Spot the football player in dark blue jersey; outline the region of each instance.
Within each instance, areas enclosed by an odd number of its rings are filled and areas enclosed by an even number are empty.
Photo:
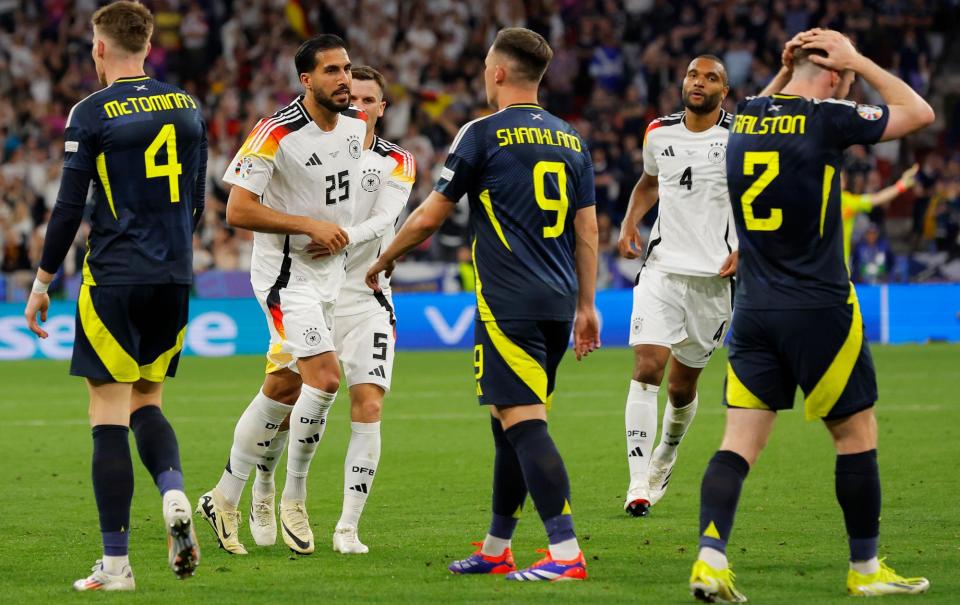
[[[487,55],[484,75],[488,102],[499,111],[464,125],[453,142],[435,190],[413,214],[367,274],[367,284],[377,290],[379,272],[391,272],[396,259],[430,236],[454,210],[455,203],[466,194],[470,205],[470,226],[475,274],[478,317],[475,326],[475,370],[479,403],[490,406],[496,454],[494,463],[493,520],[483,545],[472,555],[449,566],[453,573],[507,573],[507,579],[524,581],[586,579],[585,562],[574,533],[567,476],[562,459],[547,430],[546,409],[554,389],[556,370],[567,348],[572,324],[577,359],[599,347],[599,330],[594,301],[597,260],[597,234],[592,163],[584,141],[568,124],[537,105],[539,83],[553,53],[541,35],[519,27],[501,30]],[[546,528],[550,545],[546,558],[518,572],[511,552],[511,538],[528,491]]]
[[[89,411],[93,441],[93,480],[104,550],[91,575],[74,583],[75,590],[134,590],[135,584],[127,555],[134,476],[127,434],[132,427],[141,460],[151,473],[163,498],[163,514],[168,533],[169,563],[179,579],[192,575],[199,560],[175,433],[161,411],[163,380],[174,375],[186,329],[189,291],[192,278],[192,232],[203,211],[206,152],[205,124],[196,101],[182,90],[144,75],[144,63],[153,27],[153,15],[139,3],[118,1],[93,13],[93,57],[103,89],[82,100],[71,110],[65,133],[65,158],[61,186],[47,230],[40,266],[25,313],[30,329],[43,339],[48,335],[37,323],[38,312],[44,321],[49,304],[47,291],[80,227],[90,181],[94,183],[91,228],[78,303],[71,374],[86,378],[90,398]]]
[[[725,390],[727,421],[723,442],[706,469],[701,488],[700,551],[689,581],[693,595],[704,601],[741,602],[747,599],[735,589],[725,553],[743,481],[768,439],[778,410],[791,409],[798,385],[804,393],[805,417],[824,421],[836,450],[836,495],[844,515],[850,550],[847,591],[858,596],[923,593],[930,585],[925,578],[902,578],[877,558],[881,498],[877,456],[877,425],[873,410],[877,395],[875,372],[863,330],[863,320],[844,260],[839,175],[843,149],[854,144],[869,144],[902,137],[931,123],[935,117],[929,105],[906,84],[857,52],[849,40],[838,32],[818,29],[799,34],[784,50],[784,67],[763,95],[739,103],[727,147],[727,179],[740,246],[738,281]],[[885,105],[872,106],[843,101],[856,74],[862,77],[883,98]]]

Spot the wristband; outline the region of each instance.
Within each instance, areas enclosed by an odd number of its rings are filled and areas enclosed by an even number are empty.
[[[902,194],[906,192],[907,188],[903,181],[902,180],[898,180],[895,184],[895,186],[898,192]]]
[[[36,278],[33,283],[32,287],[31,292],[37,294],[47,294],[51,283],[46,283]]]

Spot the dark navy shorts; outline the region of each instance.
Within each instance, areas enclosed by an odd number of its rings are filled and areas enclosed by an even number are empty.
[[[847,304],[834,307],[811,309],[771,310],[736,309],[733,315],[724,398],[727,407],[777,410],[792,409],[798,385],[804,394],[805,418],[835,419],[846,417],[872,406],[877,400],[876,374],[863,328],[863,321],[855,293],[852,289]]]
[[[165,377],[175,375],[187,325],[190,286],[179,284],[157,285],[81,286],[77,305],[76,332],[70,374],[100,381],[133,382],[142,379],[153,382],[162,382]]]
[[[572,321],[503,320],[486,322],[478,320],[475,324],[475,337],[474,360],[478,399],[481,405],[492,405],[500,407],[549,403],[555,386],[557,369],[569,345]]]

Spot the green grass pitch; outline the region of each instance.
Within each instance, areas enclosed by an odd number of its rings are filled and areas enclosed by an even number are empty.
[[[550,425],[571,476],[576,527],[589,562],[588,582],[556,585],[510,585],[500,577],[454,577],[445,570],[449,560],[466,555],[485,532],[489,514],[492,448],[485,412],[474,403],[470,352],[399,353],[393,391],[386,403],[381,464],[360,530],[372,553],[365,556],[335,555],[329,541],[341,504],[343,459],[349,432],[347,399],[340,396],[310,475],[308,505],[319,549],[313,556],[295,557],[281,545],[267,549],[255,547],[244,520],[241,535],[252,554],[234,558],[217,549],[208,526],[198,526],[204,556],[196,577],[180,583],[168,571],[158,496],[148,474],[136,463],[136,489],[132,520],[131,559],[139,590],[133,595],[73,595],[69,584],[87,571],[100,552],[89,465],[91,444],[86,423],[86,392],[80,380],[69,377],[64,362],[7,362],[0,365],[3,480],[0,489],[0,598],[4,603],[45,602],[227,603],[328,601],[366,603],[541,602],[566,603],[687,603],[687,576],[696,551],[699,481],[707,461],[720,442],[723,414],[719,401],[723,359],[714,359],[702,377],[700,413],[680,451],[680,459],[667,496],[646,520],[629,518],[621,509],[627,478],[622,412],[633,357],[628,349],[608,349],[577,364],[569,354],[562,367]],[[956,603],[960,592],[960,470],[959,346],[930,345],[873,348],[880,381],[880,455],[884,495],[881,550],[900,573],[930,577],[932,589],[919,603]],[[756,603],[845,603],[846,545],[841,516],[833,495],[833,453],[826,430],[795,412],[782,414],[769,447],[747,481],[729,553],[742,590]],[[255,356],[220,359],[184,358],[178,377],[169,383],[165,407],[179,435],[189,495],[193,500],[215,484],[228,454],[234,423],[260,384],[263,360]],[[519,564],[530,564],[547,542],[537,515],[529,504],[513,544]]]

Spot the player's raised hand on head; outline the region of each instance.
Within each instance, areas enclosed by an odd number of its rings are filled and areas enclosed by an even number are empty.
[[[733,251],[728,255],[720,269],[719,274],[722,277],[730,277],[736,274],[738,262],[738,251]]]
[[[574,349],[577,361],[582,359],[601,346],[599,322],[598,315],[595,306],[587,308],[578,308],[575,318],[574,325]]]
[[[807,35],[821,30],[818,28],[797,33],[794,37],[787,42],[781,55],[781,62],[783,67],[792,72],[793,66],[793,55],[794,51],[802,46]]]
[[[32,291],[28,300],[25,310],[25,315],[28,327],[32,332],[41,338],[48,338],[48,333],[41,328],[37,320],[38,312],[40,316],[40,322],[45,322],[47,319],[47,313],[50,303],[49,295],[45,293],[41,294]]]
[[[306,234],[310,237],[313,242],[327,249],[331,255],[338,252],[349,243],[349,238],[345,230],[336,224],[324,221],[312,220]]]
[[[642,254],[643,244],[643,240],[639,230],[635,226],[631,228],[625,226],[621,231],[618,241],[618,249],[621,256],[625,258],[632,259],[638,258]]]
[[[810,61],[822,67],[836,71],[855,70],[860,54],[846,36],[834,30],[813,30],[804,34],[802,49],[819,49],[827,52],[827,58],[816,55],[810,55]]]

